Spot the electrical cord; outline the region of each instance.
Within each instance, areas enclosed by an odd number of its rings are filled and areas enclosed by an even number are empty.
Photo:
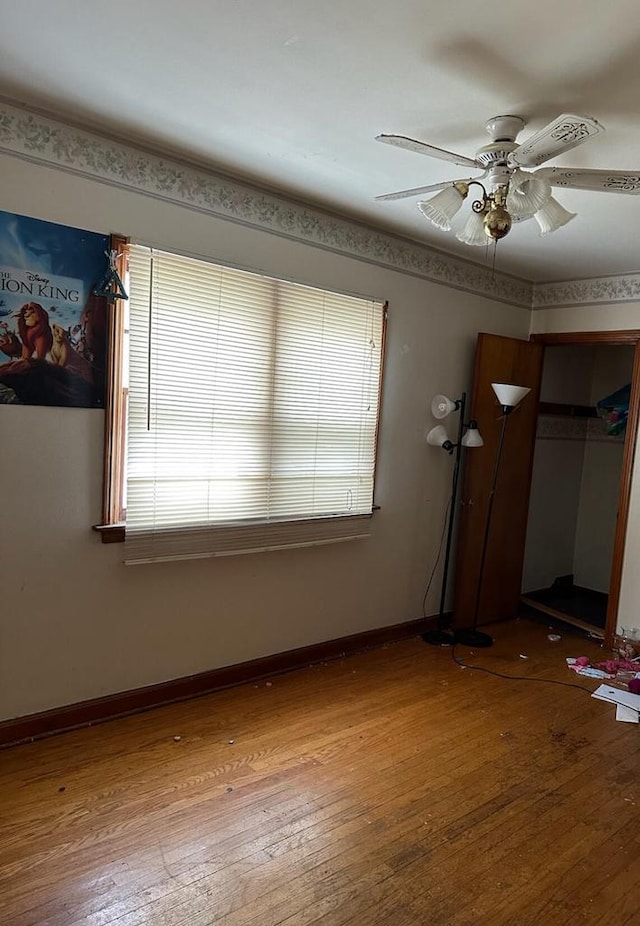
[[[591,695],[591,690],[579,684],[552,679],[546,679],[533,676],[520,676],[503,673],[482,666],[465,663],[461,658],[455,655],[456,644],[451,645],[451,655],[453,662],[461,668],[477,670],[503,679],[535,682],[553,684],[577,689]]]
[[[426,608],[426,601],[439,563],[441,558],[444,545],[444,541],[448,522],[448,517],[452,502],[452,498],[450,497],[444,512],[443,526],[437,555],[423,598],[422,607],[423,617],[427,619]]]
[[[591,690],[576,683],[565,682],[553,679],[547,679],[531,676],[521,676],[511,675],[477,665],[465,663],[461,658],[456,656],[455,651],[457,645],[454,641],[450,648],[452,660],[459,668],[476,670],[502,679],[545,683],[558,685],[577,689],[591,695]],[[453,499],[450,496],[444,513],[443,526],[437,555],[425,591],[422,604],[423,617],[427,618],[426,611],[426,601],[430,590],[442,555],[449,513]]]

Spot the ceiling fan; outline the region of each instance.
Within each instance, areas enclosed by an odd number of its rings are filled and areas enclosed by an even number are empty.
[[[532,170],[604,131],[604,127],[591,117],[564,113],[519,144],[515,139],[525,125],[525,120],[515,115],[496,116],[485,123],[491,142],[477,150],[474,157],[469,157],[400,135],[381,134],[375,140],[483,172],[479,175],[377,196],[376,201],[397,200],[439,191],[432,199],[420,202],[417,206],[427,219],[442,230],[451,231],[451,220],[458,211],[472,186],[480,186],[482,197],[472,203],[472,213],[457,238],[468,245],[485,245],[489,239],[498,240],[508,234],[513,223],[535,217],[543,235],[555,231],[574,218],[551,194],[551,187],[630,194],[640,194],[640,172],[581,168],[548,167]]]

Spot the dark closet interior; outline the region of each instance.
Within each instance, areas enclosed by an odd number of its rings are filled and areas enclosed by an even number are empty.
[[[630,346],[596,345],[547,346],[545,352],[534,458],[522,587],[524,603],[542,612],[597,634],[604,634],[623,457],[629,385],[631,381],[634,349]]]

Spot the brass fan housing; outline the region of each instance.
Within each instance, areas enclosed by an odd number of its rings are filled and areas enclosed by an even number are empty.
[[[505,206],[506,198],[507,186],[499,185],[495,190],[487,199],[488,208],[484,220],[484,230],[486,235],[493,240],[498,240],[506,236],[510,231],[512,224],[512,219]]]
[[[494,240],[498,240],[506,236],[512,227],[512,220],[504,205],[491,200],[489,209],[484,220],[484,230],[486,235]]]

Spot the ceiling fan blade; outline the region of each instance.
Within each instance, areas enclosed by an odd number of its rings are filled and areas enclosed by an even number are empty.
[[[528,138],[513,151],[509,158],[509,164],[527,167],[538,166],[547,160],[573,148],[594,136],[604,131],[604,127],[591,117],[571,114],[562,114],[538,132]]]
[[[439,191],[458,183],[469,183],[473,180],[480,180],[486,176],[486,171],[474,178],[466,178],[446,181],[425,186],[401,191],[377,196],[373,199],[377,201],[388,201],[397,200]]]
[[[635,194],[640,194],[640,172],[634,171],[612,170],[595,170],[580,168],[564,168],[550,167],[536,171],[534,176],[539,176],[547,180],[553,186],[583,190],[608,192],[612,193]]]
[[[454,163],[460,166],[477,167],[476,160],[400,135],[382,134],[376,137],[376,140],[390,145],[412,151],[432,157]]]

